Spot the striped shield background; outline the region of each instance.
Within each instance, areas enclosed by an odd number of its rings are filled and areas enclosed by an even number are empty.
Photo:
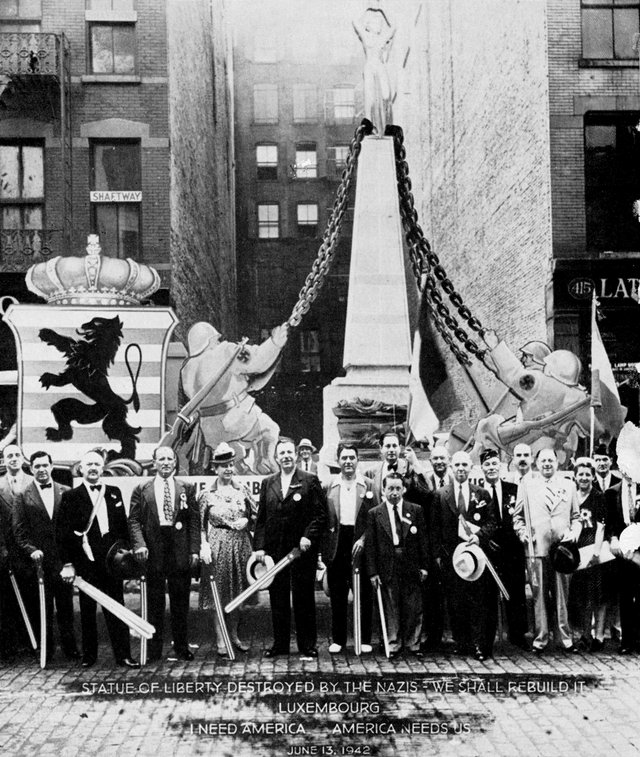
[[[3,317],[13,330],[16,339],[18,366],[18,441],[27,457],[35,450],[46,449],[57,463],[77,461],[89,448],[97,446],[118,450],[120,443],[107,438],[99,422],[87,425],[73,424],[73,438],[67,441],[47,441],[45,434],[46,427],[57,426],[50,409],[55,402],[66,397],[74,397],[91,406],[94,402],[71,385],[43,389],[39,380],[43,372],[62,373],[66,366],[66,357],[55,348],[42,342],[39,337],[40,328],[49,328],[61,335],[79,339],[76,330],[94,317],[112,318],[118,315],[123,325],[123,337],[114,362],[108,371],[108,379],[112,390],[125,400],[131,396],[133,387],[125,361],[125,350],[129,344],[137,343],[140,347],[142,358],[137,385],[141,406],[138,413],[128,404],[127,422],[134,427],[142,426],[136,451],[136,458],[142,460],[151,458],[152,452],[165,427],[164,412],[165,364],[171,334],[178,321],[172,309],[160,307],[103,308],[91,306],[57,306],[16,304],[9,307]],[[129,361],[135,376],[139,357],[137,349],[129,349]]]

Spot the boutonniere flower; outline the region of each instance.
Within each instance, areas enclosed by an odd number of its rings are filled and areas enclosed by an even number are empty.
[[[296,503],[297,502],[301,501],[301,496],[298,492],[293,495],[293,499]]]
[[[182,522],[178,521],[175,524],[175,529],[179,531],[182,530],[183,526]]]
[[[516,499],[514,495],[511,495],[509,501],[507,508],[507,510],[510,515],[514,515],[513,514],[515,510]]]
[[[478,502],[477,497],[475,493],[471,493],[470,499],[470,503],[477,504]]]
[[[186,493],[182,492],[179,497],[180,503],[180,508],[183,509],[188,509],[188,506]]]

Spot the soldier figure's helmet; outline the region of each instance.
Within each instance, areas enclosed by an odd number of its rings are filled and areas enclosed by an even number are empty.
[[[542,370],[544,367],[545,358],[551,354],[551,350],[548,345],[540,341],[530,341],[520,348],[522,355],[529,358],[527,365],[533,364],[538,365]]]
[[[575,354],[567,350],[555,350],[544,359],[545,368],[543,373],[556,379],[567,386],[577,386],[581,370],[581,362]]]
[[[218,340],[221,335],[212,325],[206,322],[196,322],[190,329],[187,335],[187,346],[190,357],[195,357],[204,351],[212,339]]]

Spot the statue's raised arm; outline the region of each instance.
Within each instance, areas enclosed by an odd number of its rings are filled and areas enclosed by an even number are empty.
[[[353,27],[363,46],[365,55],[364,78],[364,105],[365,115],[373,124],[379,135],[383,135],[386,124],[392,122],[391,106],[394,93],[388,68],[388,61],[396,29],[389,21],[381,9],[368,8],[360,18],[353,21]]]

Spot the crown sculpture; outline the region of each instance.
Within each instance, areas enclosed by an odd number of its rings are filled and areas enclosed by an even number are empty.
[[[32,266],[28,269],[25,279],[28,289],[52,305],[66,306],[71,305],[135,306],[159,289],[160,277],[156,270],[144,264],[140,264],[129,258],[125,259],[102,257],[98,235],[92,234],[87,237],[86,257],[59,256]]]

